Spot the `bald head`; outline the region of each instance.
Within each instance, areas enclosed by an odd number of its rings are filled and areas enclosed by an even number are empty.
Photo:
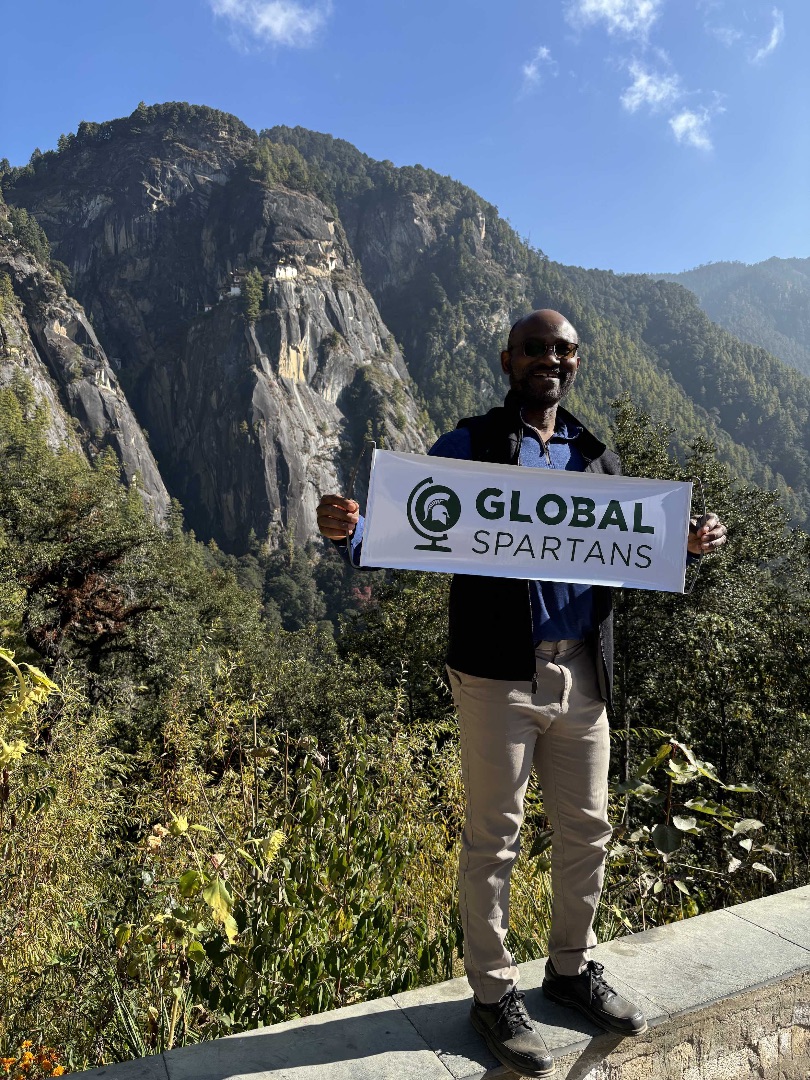
[[[574,328],[562,314],[552,309],[541,309],[532,312],[516,322],[510,330],[507,349],[500,354],[503,372],[509,377],[511,388],[525,409],[552,429],[558,403],[565,397],[573,385],[580,362],[577,349],[578,336]]]
[[[562,314],[552,309],[539,309],[528,314],[517,321],[510,330],[508,340],[508,348],[513,348],[516,343],[532,336],[561,338],[571,342],[578,342],[578,336],[573,326]]]

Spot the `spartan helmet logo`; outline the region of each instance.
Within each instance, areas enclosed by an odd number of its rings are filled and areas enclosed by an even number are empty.
[[[430,542],[426,544],[415,544],[414,550],[451,552],[452,548],[440,545],[439,541],[447,541],[449,530],[456,525],[461,515],[461,503],[455,492],[445,486],[433,484],[432,477],[427,477],[418,483],[410,493],[407,504],[407,514],[409,523],[416,533]]]

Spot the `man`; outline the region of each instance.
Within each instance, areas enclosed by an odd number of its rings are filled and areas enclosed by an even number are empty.
[[[554,1071],[551,1056],[529,1017],[517,988],[518,971],[503,943],[508,928],[510,875],[518,850],[524,798],[532,766],[538,772],[545,809],[552,826],[552,918],[543,991],[556,1002],[577,1008],[601,1027],[626,1036],[646,1031],[644,1014],[609,985],[602,966],[589,958],[596,941],[592,924],[602,888],[606,847],[612,831],[607,819],[609,739],[606,703],[610,702],[613,652],[610,589],[576,584],[456,575],[451,585],[448,673],[459,718],[466,813],[459,870],[459,903],[464,935],[464,966],[474,994],[470,1020],[498,1059],[524,1076],[539,1077]],[[511,386],[503,407],[460,422],[455,431],[442,435],[430,451],[432,455],[534,467],[618,475],[620,459],[559,404],[573,385],[580,362],[577,332],[562,314],[545,308],[527,315],[513,326],[500,362]],[[357,502],[328,494],[319,502],[318,521],[321,534],[344,545],[352,561],[358,565],[363,523]],[[692,557],[715,551],[725,542],[726,529],[713,514],[691,524],[687,544]]]

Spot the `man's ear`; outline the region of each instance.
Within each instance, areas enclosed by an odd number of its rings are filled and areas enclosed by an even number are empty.
[[[506,375],[511,375],[511,353],[507,350],[503,350],[500,355],[502,369]]]

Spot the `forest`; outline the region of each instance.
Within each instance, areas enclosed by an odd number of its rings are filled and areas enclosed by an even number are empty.
[[[810,324],[808,299],[810,292],[810,259],[782,259],[774,257],[754,265],[734,262],[710,263],[679,274],[661,274],[654,277],[684,285],[696,295],[708,316],[744,341],[761,346],[790,366],[806,375],[810,375]]]
[[[190,136],[203,141],[221,137],[235,163],[233,179],[299,191],[325,203],[337,216],[368,288],[403,354],[414,392],[427,413],[426,438],[454,426],[458,419],[500,403],[503,388],[498,359],[504,333],[517,313],[546,305],[563,312],[579,330],[583,368],[571,402],[575,412],[602,436],[611,401],[624,394],[673,431],[672,448],[682,457],[696,438],[707,435],[736,476],[780,494],[793,522],[807,528],[810,511],[810,378],[778,359],[784,334],[800,345],[804,339],[802,275],[793,267],[787,306],[769,329],[762,310],[779,311],[787,289],[785,274],[772,268],[769,287],[759,289],[755,303],[741,293],[737,301],[757,325],[757,335],[741,340],[709,318],[692,292],[673,282],[642,274],[624,275],[556,263],[517,233],[497,209],[464,184],[418,165],[400,167],[370,158],[347,141],[299,127],[275,126],[256,133],[235,117],[201,106],[172,102],[139,106],[130,116],[98,124],[85,123],[60,138],[58,149],[34,153],[28,165],[14,169],[0,160],[0,187],[13,214],[68,185],[77,193],[104,173],[114,159],[159,153],[169,162],[188,154]],[[385,231],[416,212],[423,221],[423,236],[396,259],[384,246]],[[84,303],[82,282],[77,278],[73,292]],[[719,302],[731,311],[728,287]]]

